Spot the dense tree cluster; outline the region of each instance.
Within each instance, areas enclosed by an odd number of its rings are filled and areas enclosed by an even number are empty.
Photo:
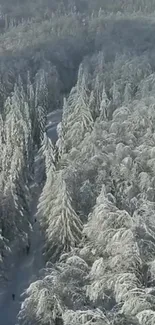
[[[53,148],[49,149],[51,153],[51,166],[48,170],[45,183],[38,207],[41,225],[46,235],[45,254],[48,262],[42,278],[29,287],[26,293],[27,297],[22,307],[19,317],[21,324],[30,322],[30,318],[39,324],[94,324],[115,324],[152,325],[155,321],[155,312],[154,308],[155,298],[154,288],[155,282],[154,264],[155,258],[154,250],[155,230],[155,222],[154,218],[155,208],[154,201],[155,181],[154,161],[155,133],[154,125],[155,121],[154,90],[155,82],[153,61],[147,54],[139,56],[128,54],[116,55],[114,61],[108,62],[104,50],[84,60],[79,69],[77,82],[64,102],[62,123],[59,127],[59,136],[58,143],[59,153],[58,160],[54,162],[53,158]],[[59,290],[63,276],[63,272],[67,272],[63,289]],[[74,296],[70,295],[75,282],[78,287],[74,288]],[[81,281],[79,271],[75,270],[75,266],[83,272]],[[32,313],[30,307],[32,303],[36,306]],[[77,289],[80,296],[77,303]],[[38,289],[40,294],[33,294]],[[63,292],[65,292],[65,299],[62,298]],[[53,292],[56,284],[57,290]],[[39,305],[43,308],[41,312]]]
[[[68,12],[73,12],[86,13],[84,14],[97,12],[101,9],[107,12],[129,12],[140,11],[146,13],[152,13],[155,9],[155,5],[153,0],[109,0],[108,2],[105,0],[95,0],[97,1],[89,0],[62,0],[58,1],[54,0],[50,1],[51,0],[27,0],[26,2],[23,0],[6,0],[8,1],[0,0],[1,7],[2,23],[2,27],[7,26],[8,22],[11,23],[17,24],[21,23],[22,19],[41,18],[46,17],[50,17],[52,12],[57,12],[60,14]]]
[[[3,272],[5,269],[5,263],[8,256],[14,252],[14,246],[18,246],[20,242],[20,250],[27,243],[29,234],[31,229],[30,222],[31,210],[30,212],[31,193],[30,188],[33,177],[33,167],[35,151],[35,148],[39,146],[43,138],[44,131],[47,112],[45,103],[46,97],[46,83],[41,83],[44,76],[44,71],[39,71],[36,76],[34,84],[32,84],[28,75],[27,86],[25,91],[21,78],[19,78],[18,83],[14,85],[14,90],[4,102],[2,112],[0,118],[1,127],[0,134],[0,148],[1,152],[0,167],[1,176],[0,177],[0,200],[1,204],[0,209],[0,222],[1,246],[1,261]]]
[[[155,137],[155,36],[154,18],[150,13],[155,11],[154,1],[150,0],[68,1],[58,1],[41,1],[21,2],[19,14],[16,9],[17,1],[14,1],[14,9],[10,3],[2,3],[2,18],[6,21],[0,37],[0,101],[1,105],[0,128],[0,277],[4,277],[6,256],[11,253],[13,243],[26,242],[30,229],[30,217],[31,187],[33,175],[34,158],[37,151],[40,158],[40,165],[38,182],[41,192],[37,208],[37,216],[45,238],[44,249],[46,264],[39,279],[32,283],[25,292],[25,298],[18,316],[20,324],[57,325],[155,325]],[[47,112],[63,107],[62,122],[57,126],[58,139],[55,145],[47,136],[45,131]],[[20,13],[25,11],[25,16]]]

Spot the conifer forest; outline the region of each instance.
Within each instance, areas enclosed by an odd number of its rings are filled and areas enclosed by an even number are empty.
[[[0,0],[0,325],[155,325],[155,0]]]

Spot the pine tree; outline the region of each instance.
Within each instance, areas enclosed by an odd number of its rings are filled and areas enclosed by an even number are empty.
[[[48,98],[48,94],[47,83],[46,78],[47,80],[47,75],[45,71],[42,69],[40,69],[37,73],[35,77],[35,107],[39,107],[39,106],[43,107],[43,108],[47,113]]]
[[[84,285],[86,278],[88,274],[88,265],[82,259],[77,256],[68,256],[65,262],[59,262],[56,264],[49,263],[44,271],[44,276],[39,280],[31,284],[24,294],[26,294],[26,298],[22,305],[18,318],[20,324],[35,323],[36,321],[38,325],[50,323],[48,324],[63,324],[63,320],[64,320],[68,317],[66,312],[69,308],[77,310],[83,308],[83,304],[86,304],[86,300],[84,292]]]
[[[49,169],[50,171],[51,165],[54,171],[55,167],[55,158],[54,149],[51,139],[48,137],[47,136],[45,132],[44,135],[44,136],[41,147],[39,151],[44,158],[45,160],[45,164],[46,174],[48,174]]]
[[[89,101],[88,90],[86,84],[85,76],[84,74],[81,78],[81,69],[79,72],[79,77],[76,88],[76,92],[72,94],[70,94],[70,98],[68,100],[68,104],[70,104],[70,113],[65,124],[64,141],[65,141],[66,149],[67,151],[74,147],[76,148],[84,138],[86,132],[91,131],[93,128],[93,121],[90,110],[89,109]]]
[[[132,97],[132,93],[131,84],[129,83],[127,83],[125,87],[124,94],[124,101],[126,105],[130,102]]]
[[[106,120],[107,120],[109,116],[108,107],[110,102],[108,98],[105,90],[105,86],[103,86],[102,96],[101,98],[100,109],[99,107],[100,113],[100,117]]]
[[[47,174],[47,180],[41,196],[40,202],[38,208],[38,212],[41,217],[43,226],[45,226],[46,230],[46,238],[47,242],[46,247],[48,256],[52,258],[57,258],[62,251],[68,251],[79,243],[81,236],[82,224],[79,218],[73,209],[71,205],[71,198],[66,188],[66,184],[62,177],[62,173],[61,172],[54,174],[54,183],[52,173],[50,170],[50,174]],[[52,185],[49,194],[47,189]]]

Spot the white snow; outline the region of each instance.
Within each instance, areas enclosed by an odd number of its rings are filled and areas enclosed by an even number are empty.
[[[62,115],[62,110],[58,110],[53,112],[49,114],[48,113],[47,119],[47,123],[46,130],[47,136],[51,139],[54,144],[56,143],[57,137],[57,126],[60,121],[61,121]]]

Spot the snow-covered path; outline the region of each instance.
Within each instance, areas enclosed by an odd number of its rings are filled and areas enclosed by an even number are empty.
[[[47,136],[51,139],[54,144],[55,144],[55,143],[57,139],[57,134],[56,130],[57,124],[61,121],[62,117],[62,109],[60,109],[50,113],[47,117],[47,123],[46,130]]]
[[[14,268],[11,280],[7,287],[7,292],[4,299],[0,309],[0,325],[16,325],[16,317],[20,309],[20,306],[23,299],[21,295],[25,289],[29,286],[29,284],[35,280],[35,278],[39,272],[39,270],[43,267],[44,263],[41,250],[41,242],[40,233],[37,225],[36,224],[33,235],[36,240],[32,243],[31,250],[29,256],[24,256],[21,259],[20,264]],[[15,301],[12,300],[12,293],[16,294],[15,295]]]
[[[36,212],[38,200],[40,193],[41,189],[39,187],[35,187],[35,194],[32,200],[31,211],[32,231],[30,237],[31,246],[30,251],[28,256],[25,252],[16,262],[14,266],[11,271],[11,277],[7,284],[1,300],[0,309],[0,325],[18,325],[17,316],[19,312],[21,304],[24,299],[22,294],[26,288],[28,288],[29,284],[37,279],[39,272],[45,265],[44,260],[42,253],[43,243],[43,239],[38,222],[34,222],[34,217]],[[47,125],[48,129],[47,133],[50,138],[55,142],[57,137],[56,130],[56,126],[61,120],[62,111],[59,110],[51,113],[48,117],[48,123]],[[35,167],[36,169],[36,175],[38,175],[38,169],[37,171],[39,165],[36,157]],[[12,300],[12,296],[13,292],[15,295],[15,301]],[[53,130],[50,133],[50,127]],[[37,184],[37,178],[34,183]]]

